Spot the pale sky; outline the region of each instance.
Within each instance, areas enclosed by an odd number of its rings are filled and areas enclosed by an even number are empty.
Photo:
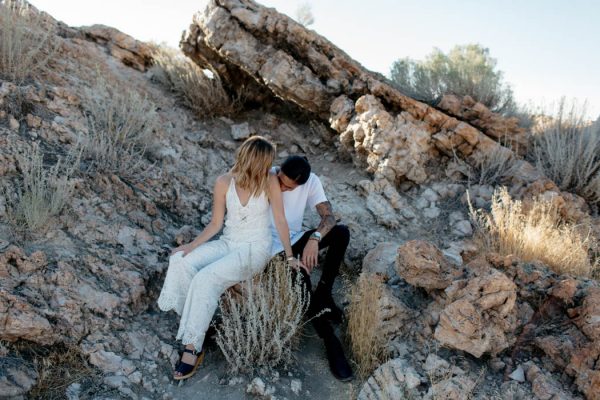
[[[510,83],[519,102],[547,106],[563,96],[581,101],[587,100],[590,117],[597,118],[600,113],[600,0],[426,0],[314,0],[308,2],[312,7],[315,23],[309,27],[324,36],[366,67],[389,76],[390,68],[394,60],[405,57],[420,59],[437,47],[446,52],[456,44],[478,43],[489,48],[492,56],[498,60],[498,68],[504,72],[505,81]],[[71,26],[102,24],[112,26],[142,41],[151,40],[177,46],[182,32],[188,27],[195,12],[203,8],[204,0],[101,0],[29,0],[32,4]],[[304,0],[262,0],[262,4],[273,7],[293,17]]]

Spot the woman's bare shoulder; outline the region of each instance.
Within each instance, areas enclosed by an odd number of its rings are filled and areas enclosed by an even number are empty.
[[[226,188],[230,184],[232,177],[233,176],[229,173],[228,173],[218,176],[215,182],[215,188]]]

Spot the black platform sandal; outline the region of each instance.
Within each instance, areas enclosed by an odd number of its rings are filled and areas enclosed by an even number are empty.
[[[185,348],[183,352],[185,353],[189,353],[193,355],[197,356],[195,364],[188,364],[183,362],[183,353],[182,358],[179,362],[174,371],[182,374],[180,375],[174,375],[173,378],[175,380],[183,380],[189,378],[194,375],[197,369],[203,361],[204,357],[204,350],[198,353],[194,350],[189,349]]]

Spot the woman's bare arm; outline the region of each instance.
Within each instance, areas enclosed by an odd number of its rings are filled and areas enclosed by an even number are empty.
[[[277,177],[274,175],[270,175],[269,180],[269,196],[271,204],[275,226],[279,235],[281,242],[283,245],[285,252],[287,258],[293,257],[293,254],[291,245],[288,225],[285,216],[283,205],[282,195],[279,183]]]

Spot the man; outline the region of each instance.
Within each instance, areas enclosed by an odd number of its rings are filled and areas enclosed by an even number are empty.
[[[331,371],[336,378],[343,381],[352,380],[352,371],[344,355],[343,349],[329,321],[342,322],[342,312],[335,304],[332,298],[332,287],[349,242],[349,231],[346,226],[336,224],[331,205],[325,195],[321,181],[311,170],[310,165],[305,157],[289,156],[280,167],[275,168],[282,192],[285,213],[289,228],[293,252],[300,260],[302,280],[306,286],[309,297],[310,305],[308,313],[318,334],[324,342]],[[317,228],[302,232],[302,222],[307,205],[315,208],[322,219]],[[319,282],[313,294],[309,275],[318,262],[318,251],[324,248],[328,248]],[[283,249],[276,230],[272,223],[272,234],[273,240],[272,255],[280,253]],[[323,309],[330,309],[315,318]]]

